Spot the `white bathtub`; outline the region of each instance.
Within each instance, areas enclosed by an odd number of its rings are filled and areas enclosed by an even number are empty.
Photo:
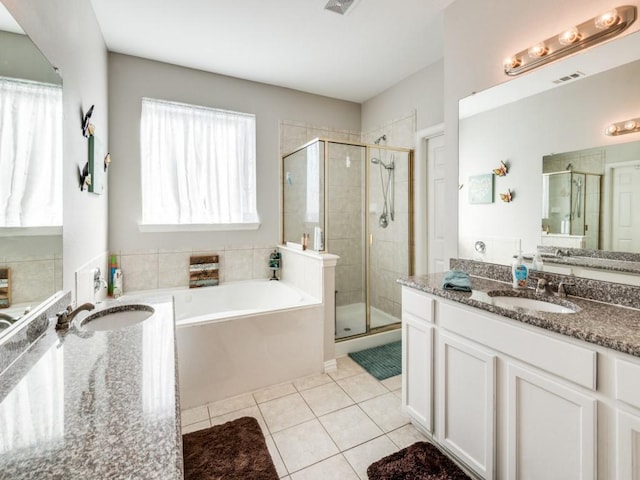
[[[323,307],[320,301],[284,283],[264,280],[254,280],[196,289],[184,289],[173,291],[175,310],[181,409],[189,408],[323,371]]]

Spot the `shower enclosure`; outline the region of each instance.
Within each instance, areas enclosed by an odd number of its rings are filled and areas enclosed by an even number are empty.
[[[337,340],[374,333],[399,327],[401,315],[401,291],[395,280],[400,276],[413,274],[412,183],[413,150],[377,145],[368,145],[317,138],[284,156],[282,166],[282,241],[300,244],[305,233],[310,235],[308,248],[336,254],[340,257],[336,269],[336,324],[335,335]],[[320,243],[316,232],[321,232]]]
[[[594,249],[600,249],[600,213],[601,191],[601,175],[568,170],[559,172],[543,173],[543,181],[542,230],[549,234],[558,234],[582,237],[581,248]]]

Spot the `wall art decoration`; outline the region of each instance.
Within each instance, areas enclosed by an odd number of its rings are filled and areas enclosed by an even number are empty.
[[[470,204],[486,204],[493,203],[493,191],[494,177],[493,173],[478,175],[469,177],[468,185],[469,193],[468,200]]]
[[[509,189],[508,188],[507,193],[500,193],[501,200],[504,202],[509,203],[512,201],[513,197],[513,192]]]
[[[500,167],[495,169],[493,169],[494,174],[500,177],[506,176],[508,174],[509,168],[508,164],[503,161],[500,161]]]

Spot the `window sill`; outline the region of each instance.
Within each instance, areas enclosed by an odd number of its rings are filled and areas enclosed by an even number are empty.
[[[0,237],[29,236],[57,236],[62,235],[62,226],[48,226],[46,227],[0,227]]]
[[[218,231],[230,231],[253,230],[257,230],[261,227],[259,222],[252,223],[242,223],[220,224],[139,224],[139,231],[144,233],[165,232],[195,232]]]

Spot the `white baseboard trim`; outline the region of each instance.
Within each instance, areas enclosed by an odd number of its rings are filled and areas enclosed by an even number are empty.
[[[337,363],[336,359],[331,359],[333,360],[325,361],[324,364],[324,372],[326,373],[333,372],[337,370]]]

